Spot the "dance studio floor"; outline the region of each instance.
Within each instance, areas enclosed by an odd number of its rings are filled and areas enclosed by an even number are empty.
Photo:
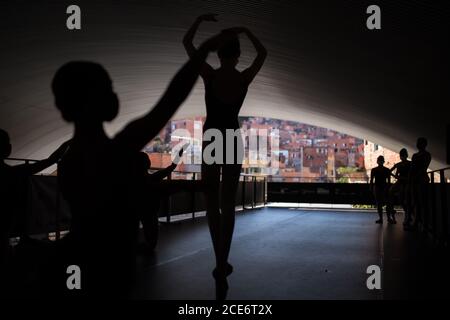
[[[401,221],[396,225],[375,225],[376,213],[365,211],[344,211],[274,208],[265,208],[238,212],[230,259],[235,271],[229,278],[228,299],[394,299],[428,297],[439,294],[433,282],[439,273],[435,265],[445,271],[439,254],[428,248],[427,242],[415,233],[402,231]],[[214,266],[214,258],[206,218],[199,218],[193,221],[187,220],[161,226],[158,246],[154,254],[141,253],[138,259],[138,271],[134,297],[141,299],[214,299],[215,291],[211,272]],[[366,272],[369,265],[378,265],[382,270],[382,290],[369,290],[365,283],[369,276]],[[432,275],[428,274],[429,266],[433,266]],[[425,286],[432,286],[434,291],[430,292]]]

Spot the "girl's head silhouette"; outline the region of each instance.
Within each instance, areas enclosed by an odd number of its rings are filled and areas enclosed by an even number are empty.
[[[113,120],[118,114],[119,105],[118,98],[112,87],[112,82],[106,70],[99,64],[93,62],[81,61],[74,61],[63,65],[56,73],[53,79],[52,86],[53,93],[55,97],[55,103],[57,107],[61,112],[63,117],[66,121],[78,123],[96,123]]]
[[[222,65],[229,65],[236,66],[241,53],[240,47],[240,43],[238,35],[231,31],[225,30],[221,32],[226,32],[230,33],[230,36],[226,42],[220,46],[217,52],[219,58]]]
[[[402,148],[399,153],[400,157],[403,161],[404,158],[406,160],[408,157],[408,152],[406,148]]]
[[[422,137],[419,137],[417,140],[416,147],[417,145],[418,150],[425,150],[427,146],[428,143],[426,138]]]

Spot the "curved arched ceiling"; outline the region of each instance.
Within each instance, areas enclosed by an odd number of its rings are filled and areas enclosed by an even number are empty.
[[[130,120],[148,111],[162,93],[173,75],[186,58],[181,42],[184,33],[197,15],[207,12],[219,13],[219,23],[205,23],[200,27],[197,42],[224,28],[238,25],[247,26],[262,40],[269,52],[266,63],[251,87],[241,115],[260,116],[299,121],[333,129],[373,141],[394,150],[404,146],[413,151],[416,136],[427,136],[434,159],[432,167],[443,167],[445,160],[445,125],[450,122],[449,102],[448,43],[450,13],[442,1],[377,1],[382,13],[382,30],[369,31],[365,26],[369,1],[316,1],[303,4],[298,1],[242,1],[232,0],[142,1],[76,1],[82,11],[82,31],[66,30],[66,6],[70,4],[63,1],[18,2],[0,5],[1,42],[0,105],[0,127],[10,132],[15,157],[40,158],[47,156],[58,144],[71,136],[72,127],[63,122],[54,107],[50,87],[52,76],[59,66],[70,60],[92,60],[102,63],[109,71],[121,100],[121,110],[118,118],[106,127],[112,135]],[[200,82],[175,117],[204,115],[203,86]],[[242,44],[241,66],[246,67],[255,51],[244,37]],[[216,57],[210,56],[211,64],[217,65]]]

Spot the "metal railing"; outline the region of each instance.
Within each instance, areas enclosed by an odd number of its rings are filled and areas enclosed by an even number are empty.
[[[349,183],[319,182],[315,183],[307,182],[273,182],[271,176],[241,173],[241,176],[236,201],[237,205],[242,205],[242,209],[253,209],[259,204],[264,205],[268,202],[297,202],[320,203],[373,204],[373,198],[367,183]],[[423,217],[424,231],[438,241],[448,244],[449,234],[449,214],[450,184],[444,173],[449,171],[450,167],[429,171],[430,182],[426,197],[426,211]],[[178,194],[170,195],[161,206],[160,217],[166,217],[166,221],[170,222],[172,215],[191,213],[192,219],[196,218],[196,212],[206,210],[200,184],[201,171],[174,171],[168,177],[169,183],[181,186],[185,193],[184,198]],[[56,225],[56,232],[58,238],[61,201],[59,196],[55,196],[56,208],[55,216],[58,221]],[[39,161],[34,159],[9,158],[5,160],[29,163]],[[191,175],[189,179],[173,179],[173,174],[182,174],[186,177]],[[151,168],[151,170],[160,170],[163,168]]]
[[[424,217],[424,231],[430,234],[434,239],[447,245],[448,245],[449,235],[449,209],[450,207],[448,201],[450,197],[450,185],[448,180],[445,175],[446,171],[450,171],[450,167],[446,167],[428,172],[430,177],[430,190],[429,199],[431,200],[428,204],[427,213]]]
[[[28,164],[32,162],[37,162],[41,160],[32,159],[18,158],[13,158],[11,157],[9,158],[4,159],[7,161],[14,161],[25,162],[23,163]]]
[[[361,205],[374,205],[374,198],[368,184],[360,183],[327,183],[321,182],[317,183],[305,182],[296,183],[288,182],[269,182],[268,186],[267,201],[272,202],[311,203],[344,204]],[[407,192],[411,192],[411,197],[415,197],[412,202],[416,215],[422,223],[424,232],[438,242],[448,246],[449,238],[449,215],[450,184],[448,178],[444,175],[450,171],[450,167],[429,171],[430,183],[419,186],[411,185]]]
[[[236,198],[236,205],[241,206],[244,210],[249,209],[253,209],[260,204],[265,205],[267,202],[267,176],[258,174],[249,174],[241,173]],[[189,211],[191,214],[192,219],[195,219],[197,212],[206,210],[205,201],[202,196],[203,192],[201,184],[201,172],[195,171],[180,171],[174,170],[166,179],[175,185],[179,184],[184,191],[178,193],[186,192],[190,193],[190,200]],[[161,208],[160,213],[161,214],[166,217],[166,221],[170,224],[172,213],[181,213],[173,208],[174,202],[177,202],[177,194],[167,197]],[[192,175],[190,179],[173,179],[172,174],[174,173],[179,174]],[[153,167],[149,170],[154,171],[160,170],[165,168],[157,168]]]
[[[369,177],[363,174],[359,176],[351,175],[327,176],[308,177],[302,176],[294,176],[272,175],[269,176],[268,182],[275,182],[298,183],[369,183]]]
[[[26,192],[27,192],[27,210],[23,213],[26,217],[26,219],[32,221],[25,230],[14,230],[14,235],[45,233],[50,234],[54,234],[56,239],[60,238],[61,231],[67,230],[70,223],[70,211],[68,206],[60,194],[56,176],[48,175],[33,175],[29,181]],[[201,182],[201,173],[194,171],[174,171],[169,175],[167,180],[162,183],[168,184],[178,191],[163,197],[159,215],[161,217],[166,217],[166,221],[170,223],[171,216],[181,214],[191,214],[193,220],[196,218],[196,212],[203,211],[206,209]],[[244,209],[255,208],[258,204],[266,205],[266,188],[267,180],[265,176],[250,175],[242,174],[240,179],[238,192],[236,196],[236,204]],[[16,161],[24,163],[32,163],[40,160],[17,158],[9,158],[5,159],[12,162]],[[189,180],[183,179],[172,179],[174,174],[183,174],[192,175]],[[163,168],[150,168],[153,170],[159,170]]]

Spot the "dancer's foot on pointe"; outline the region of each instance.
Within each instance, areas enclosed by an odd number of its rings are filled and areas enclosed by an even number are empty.
[[[226,277],[219,277],[221,278],[216,278],[215,285],[216,283],[216,300],[220,301],[224,301],[226,299],[228,290],[228,283]]]
[[[213,277],[215,278],[216,288],[216,300],[222,301],[226,299],[227,294],[228,290],[228,285],[227,278],[233,271],[233,267],[231,264],[227,263],[224,269],[222,270],[218,268],[215,268],[212,273]]]

